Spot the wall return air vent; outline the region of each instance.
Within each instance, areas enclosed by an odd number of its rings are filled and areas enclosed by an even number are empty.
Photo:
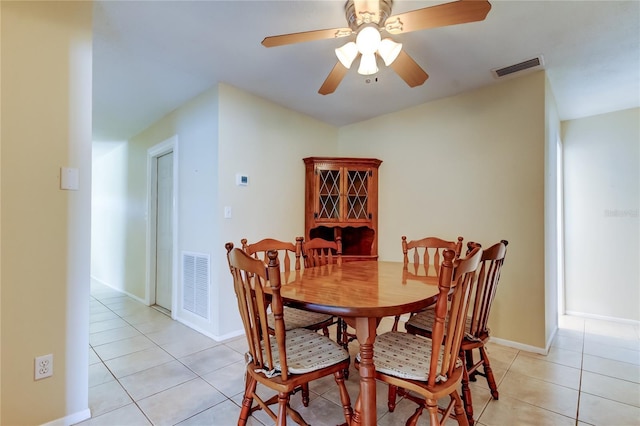
[[[184,252],[182,254],[182,281],[183,303],[184,309],[193,313],[205,319],[209,319],[209,309],[210,275],[209,268],[210,260],[207,254]]]
[[[520,62],[515,64],[500,68],[496,68],[491,70],[492,73],[495,78],[503,78],[515,74],[519,75],[525,71],[529,72],[538,70],[543,69],[544,65],[544,60],[541,54],[540,56]]]

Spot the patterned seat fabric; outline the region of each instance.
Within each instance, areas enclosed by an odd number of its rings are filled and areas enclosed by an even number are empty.
[[[428,381],[429,369],[431,360],[432,346],[432,341],[420,336],[399,332],[390,331],[377,336],[375,341],[374,362],[376,370],[389,375],[411,380]],[[448,378],[445,376],[439,376],[435,382],[445,382]],[[441,370],[442,358],[441,352],[438,362],[438,370]],[[458,358],[456,364],[456,368],[462,367],[462,363]],[[356,359],[360,360],[359,353]]]
[[[328,321],[332,319],[331,315],[313,312],[285,306],[284,309],[284,316],[286,331],[298,328],[304,328]],[[268,325],[271,329],[275,329],[275,321],[272,314],[268,316]]]
[[[406,324],[431,333],[431,329],[435,320],[435,311],[433,307],[430,307],[414,315],[413,314]],[[470,334],[471,322],[472,318],[467,316],[465,328],[465,333],[464,338],[473,341],[479,340]],[[445,322],[445,327],[447,325]]]
[[[313,331],[302,328],[298,328],[287,331],[285,342],[289,374],[302,374],[318,370],[341,362],[349,358],[349,353],[345,350],[339,344],[328,338]],[[274,355],[274,368],[277,372],[281,371],[281,367],[277,347],[277,342],[272,338],[271,343],[272,351]]]

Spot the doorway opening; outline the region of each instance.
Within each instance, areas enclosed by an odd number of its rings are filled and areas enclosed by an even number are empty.
[[[148,213],[147,252],[148,256],[147,275],[148,279],[146,285],[147,303],[159,311],[168,315],[175,319],[177,285],[177,258],[176,254],[177,232],[177,152],[177,136],[174,136],[150,148],[147,152],[148,190]]]

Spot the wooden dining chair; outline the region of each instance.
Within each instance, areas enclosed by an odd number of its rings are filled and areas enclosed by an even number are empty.
[[[303,241],[302,246],[304,265],[307,268],[333,264],[341,265],[342,261],[342,244],[341,237],[337,236],[334,242],[320,238],[314,238],[308,241]],[[336,340],[342,344],[344,348],[348,350],[348,343],[355,339],[355,333],[347,333],[347,323],[341,318],[337,318]],[[348,379],[348,369],[345,374]]]
[[[486,378],[492,397],[497,400],[499,396],[497,387],[490,364],[489,358],[485,348],[485,343],[489,340],[490,331],[487,325],[505,257],[508,241],[504,240],[483,250],[478,281],[472,299],[470,313],[466,320],[465,332],[461,346],[461,356],[464,356],[466,362],[462,382],[462,395],[469,424],[474,424],[472,398],[469,386],[469,381],[476,381],[475,376],[480,375]],[[434,309],[428,309],[412,317],[405,325],[406,332],[431,338],[435,316]],[[473,361],[473,349],[478,349],[480,358],[477,362]],[[478,245],[470,241],[468,245],[470,251]],[[478,370],[482,366],[482,371]]]
[[[407,236],[402,236],[402,242],[403,260],[407,277],[413,279],[425,279],[438,276],[442,259],[442,254],[444,250],[453,250],[457,259],[461,255],[463,238],[459,236],[456,241],[449,241],[436,237],[427,237],[417,240],[407,241]],[[397,331],[400,318],[400,316],[395,316],[392,331]]]
[[[460,425],[468,424],[462,400],[458,391],[464,371],[464,364],[459,356],[471,294],[477,280],[477,272],[482,254],[481,247],[476,247],[467,257],[456,259],[454,250],[445,249],[438,273],[438,296],[434,308],[436,319],[431,339],[405,332],[390,331],[377,336],[375,342],[374,362],[376,371],[376,379],[387,383],[395,401],[396,393],[418,404],[418,408],[405,424],[415,426],[424,409],[428,409],[431,426],[438,426],[453,413]],[[437,400],[448,395],[450,399],[446,409],[439,410]],[[355,359],[358,368],[359,356]]]
[[[283,259],[284,271],[286,277],[291,271],[291,264],[293,263],[294,270],[299,271],[301,268],[301,264],[303,237],[296,237],[296,244],[270,238],[264,239],[250,245],[245,237],[241,241],[243,250],[250,255],[257,259],[260,259],[266,262],[267,258],[267,254],[269,250],[276,250]],[[285,306],[284,313],[288,329],[299,328],[307,328],[315,331],[322,330],[324,335],[329,336],[328,327],[334,323],[335,319],[333,316]],[[269,317],[269,325],[273,330],[273,318]]]
[[[259,259],[266,263],[268,259],[267,255],[270,250],[276,250],[283,258],[285,280],[292,271],[290,266],[293,262],[293,271],[299,271],[301,266],[302,249],[303,237],[297,237],[295,246],[293,243],[270,238],[263,239],[253,244],[249,244],[246,238],[241,239],[242,249],[247,253],[257,259]],[[288,330],[299,328],[305,328],[314,331],[322,330],[324,336],[329,336],[329,327],[338,321],[334,316],[300,309],[288,306],[284,306],[283,310],[285,318],[285,323]],[[308,386],[303,385],[301,394],[302,402],[305,407],[309,406],[310,396]],[[273,315],[269,315],[267,319],[270,332],[275,333],[275,319]]]
[[[341,237],[336,237],[335,241],[331,241],[320,238],[314,238],[307,241],[302,240],[302,252],[305,268],[327,265],[328,264],[336,264],[341,265],[342,261],[342,244]]]
[[[268,264],[252,257],[229,242],[225,246],[233,283],[249,349],[246,355],[246,370],[244,395],[237,425],[245,425],[253,412],[260,409],[264,410],[277,425],[286,425],[288,415],[297,423],[303,425],[307,424],[299,413],[289,406],[290,395],[314,380],[333,374],[339,389],[340,399],[346,423],[351,424],[352,412],[350,399],[342,372],[349,367],[350,359],[349,354],[337,343],[325,336],[306,328],[287,329],[283,303],[281,295],[281,273],[277,250],[268,250]],[[258,383],[278,393],[268,399],[259,396],[257,390]],[[269,315],[275,319],[275,334],[270,332],[268,324]],[[278,403],[277,415],[269,406]],[[269,307],[273,316],[267,311]]]

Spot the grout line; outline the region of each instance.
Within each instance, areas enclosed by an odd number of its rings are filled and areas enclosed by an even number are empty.
[[[240,408],[232,399],[205,380],[201,375],[194,371],[175,356],[167,351],[160,345],[148,337],[146,333],[142,331],[134,324],[132,324],[128,321],[120,314],[114,311],[110,307],[106,305],[99,299],[94,296],[91,297],[99,303],[142,335],[148,339],[158,348],[170,356],[172,360],[168,361],[167,363],[175,361],[181,364],[195,375],[191,380],[198,378],[202,380],[214,389],[224,396],[224,398],[221,402],[210,407],[208,407],[197,413],[195,413],[188,418],[196,416],[209,409],[223,402],[228,401]],[[135,399],[116,376],[99,354],[94,349],[94,352],[98,358],[100,363],[107,369],[113,378],[123,390],[146,419],[151,425],[155,424],[152,421],[140,406],[139,401],[153,395],[150,395],[139,400]],[[100,414],[101,415],[91,418],[96,418],[124,407],[130,404],[126,404],[125,406],[118,407]],[[181,383],[156,393],[157,394],[173,387],[178,386],[183,383]],[[263,424],[256,418],[252,419],[258,424]],[[136,351],[129,354],[121,355],[125,356],[142,351]],[[126,377],[140,372],[136,372],[122,377]],[[140,371],[144,371],[157,366],[154,366]],[[152,306],[147,308],[155,310]],[[93,351],[93,347],[90,343],[90,347]],[[231,350],[235,350],[232,348],[227,346]],[[160,313],[166,314],[160,310]],[[110,343],[114,343],[117,341],[109,342]],[[184,421],[189,418],[183,420]]]

